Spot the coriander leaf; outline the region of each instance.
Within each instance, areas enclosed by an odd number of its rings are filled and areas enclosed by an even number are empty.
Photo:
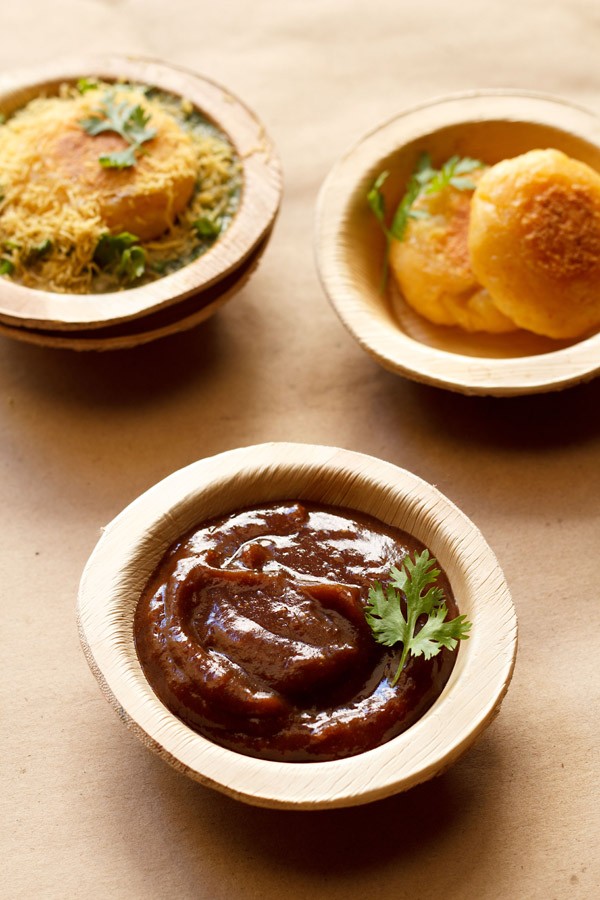
[[[385,225],[385,199],[381,191],[383,185],[389,176],[389,172],[383,171],[377,178],[368,193],[367,198],[370,208],[381,225],[387,236],[389,233]]]
[[[83,94],[89,91],[93,90],[98,89],[98,82],[94,79],[83,77],[77,81],[76,86],[79,93]]]
[[[157,134],[156,129],[147,127],[150,117],[139,104],[130,104],[125,101],[116,103],[113,95],[106,93],[100,108],[95,115],[80,120],[79,123],[83,130],[93,136],[108,132],[114,132],[123,138],[129,145],[125,150],[100,156],[99,161],[102,166],[109,168],[127,168],[136,165],[136,153],[144,143],[154,138]]]
[[[435,561],[427,549],[415,556],[414,562],[407,556],[400,569],[393,567],[390,573],[390,583],[385,589],[378,581],[370,588],[365,616],[376,641],[389,647],[402,642],[403,648],[400,663],[391,684],[396,684],[404,667],[408,655],[423,656],[428,659],[440,652],[442,648],[455,649],[458,640],[467,639],[471,625],[463,614],[448,622],[444,621],[448,613],[442,589],[435,584],[440,574]],[[425,622],[418,622],[423,615],[427,617]]]
[[[0,258],[0,275],[11,275],[14,271],[14,265],[12,261],[6,258]]]
[[[466,177],[462,176],[453,176],[450,180],[450,185],[461,191],[475,190],[476,184],[470,179]]]
[[[120,262],[115,271],[116,275],[123,277],[125,281],[131,282],[142,276],[145,270],[146,254],[144,249],[139,246],[134,246],[123,251]]]
[[[131,167],[136,164],[135,150],[132,146],[120,151],[116,151],[112,153],[99,156],[99,162],[102,167],[107,168],[111,168],[122,169]]]
[[[199,237],[216,238],[221,233],[222,223],[219,219],[216,220],[208,216],[204,216],[195,220],[192,224]]]
[[[101,110],[109,121],[115,131],[125,137],[123,133],[129,116],[133,109],[133,106],[124,100],[116,104],[114,96],[107,93],[104,98],[103,104]]]
[[[419,220],[429,218],[430,214],[426,210],[418,209],[410,209],[408,212],[408,218]]]
[[[146,255],[144,249],[139,246],[139,238],[135,235],[128,232],[122,232],[116,235],[105,234],[101,236],[95,250],[93,259],[97,266],[105,271],[111,272],[126,282],[130,282],[139,278],[145,272]]]
[[[141,106],[137,105],[131,111],[124,125],[124,129],[129,140],[138,145],[148,141],[156,136],[156,129],[145,127],[150,119],[150,115],[144,112]]]
[[[404,235],[413,204],[423,190],[423,185],[427,183],[430,178],[432,173],[430,157],[427,153],[422,153],[419,157],[415,170],[408,183],[406,191],[397,208],[392,221],[391,229],[391,233],[394,238],[398,240],[402,240]]]
[[[392,568],[390,574],[392,586],[404,593],[411,592],[412,608],[416,615],[431,613],[432,609],[443,601],[443,591],[438,587],[432,587],[423,594],[428,585],[434,584],[441,573],[438,568],[434,568],[435,562],[426,549],[422,554],[417,555],[414,563],[408,556],[400,570],[396,567]]]
[[[378,642],[387,646],[392,646],[406,636],[407,623],[402,611],[400,602],[396,602],[397,596],[393,588],[389,585],[385,590],[380,583],[376,582],[369,592],[369,604],[366,609],[366,619],[373,632],[375,637]]]
[[[101,133],[115,130],[107,119],[100,118],[99,116],[92,116],[79,121],[80,126],[90,135],[95,136]]]
[[[435,170],[432,166],[430,153],[422,152],[418,157],[414,173],[414,176],[420,185],[426,185],[435,174]]]
[[[471,626],[463,614],[448,622],[444,621],[448,613],[446,605],[442,605],[433,610],[421,629],[415,634],[411,643],[411,653],[415,656],[423,655],[427,660],[436,655],[442,647],[452,650],[456,647],[458,640],[468,638],[467,632]]]
[[[459,160],[458,156],[452,156],[443,164],[440,170],[432,169],[429,179],[424,184],[424,193],[429,194],[439,192],[448,185],[454,174],[454,170]]]
[[[381,293],[384,292],[387,281],[388,270],[389,252],[392,236],[385,223],[385,215],[386,209],[384,196],[381,191],[383,185],[389,176],[389,172],[385,171],[378,176],[367,195],[367,200],[372,211],[380,225],[384,233],[386,239],[386,243],[380,289]]]
[[[419,156],[414,170],[409,180],[404,194],[397,206],[389,229],[385,220],[386,214],[385,201],[380,189],[390,174],[386,171],[380,174],[367,194],[368,204],[384,232],[387,241],[382,282],[382,290],[385,286],[390,245],[392,239],[403,241],[409,219],[422,219],[429,216],[429,211],[422,209],[413,209],[414,205],[421,196],[436,193],[449,186],[462,191],[475,189],[475,183],[465,176],[484,165],[481,161],[468,157],[451,156],[438,171],[432,166],[430,154],[423,152]]]
[[[119,263],[124,250],[139,243],[139,238],[135,235],[129,232],[122,232],[116,235],[112,235],[107,233],[102,235],[99,240],[94,253],[94,262],[102,268],[108,268]]]
[[[24,266],[32,266],[50,253],[53,248],[53,243],[50,239],[46,239],[39,245],[29,248],[22,261]]]
[[[444,163],[439,171],[432,170],[432,176],[425,187],[425,193],[429,194],[438,192],[444,189],[450,185],[459,190],[474,190],[476,185],[470,179],[462,177],[483,165],[480,161],[468,157],[462,158],[457,156],[453,156]]]
[[[453,172],[457,175],[467,174],[477,169],[481,168],[483,164],[480,160],[468,157],[464,157],[458,159]]]

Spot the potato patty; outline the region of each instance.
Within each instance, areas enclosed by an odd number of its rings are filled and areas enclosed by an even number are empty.
[[[588,166],[556,150],[535,150],[492,166],[481,178],[472,198],[468,240],[472,267],[476,277],[489,291],[499,309],[522,327],[536,333],[558,339],[580,337],[600,327],[600,175]]]
[[[392,240],[390,251],[390,265],[407,303],[427,319],[437,324],[457,325],[471,332],[482,331],[499,333],[514,330],[516,325],[496,307],[489,294],[477,281],[470,264],[467,239],[471,198],[471,193],[448,186],[435,193],[422,195],[414,204],[414,210],[427,215],[410,219],[402,241]],[[480,170],[470,174],[474,181],[481,175]]]
[[[81,129],[79,122],[74,120],[53,133],[39,135],[46,146],[46,164],[61,182],[72,185],[74,189],[97,197],[101,217],[111,232],[127,231],[137,235],[142,241],[156,238],[168,229],[190,200],[194,187],[197,165],[191,138],[179,126],[173,118],[157,109],[152,110],[152,123],[157,135],[145,145],[134,166],[122,169],[105,168],[99,164],[99,156],[124,150],[128,143],[120,136],[110,131],[92,137]]]

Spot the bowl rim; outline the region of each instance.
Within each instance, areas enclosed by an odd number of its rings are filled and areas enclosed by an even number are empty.
[[[8,338],[33,345],[82,352],[125,350],[178,334],[196,327],[210,317],[242,288],[252,276],[259,264],[269,239],[269,232],[261,243],[231,277],[222,279],[212,290],[208,289],[210,300],[206,301],[202,298],[189,298],[165,309],[156,314],[106,327],[80,331],[46,330],[18,327],[6,324],[0,318],[0,334]]]
[[[358,805],[407,789],[443,771],[468,748],[496,714],[512,677],[517,645],[517,620],[508,587],[494,554],[475,525],[435,487],[403,469],[373,457],[340,448],[294,443],[269,443],[232,450],[197,461],[162,480],[131,503],[105,529],[85,567],[79,589],[77,613],[81,643],[88,662],[105,695],[122,720],[147,745],[178,770],[203,784],[254,805],[293,809],[310,809]],[[329,762],[289,763],[255,759],[218,746],[192,731],[163,706],[146,680],[135,652],[132,623],[136,602],[151,572],[171,544],[198,522],[240,507],[240,496],[250,503],[299,498],[361,510],[410,532],[429,546],[449,575],[461,609],[473,622],[472,638],[462,644],[454,670],[440,698],[415,725],[388,743],[358,756]]]
[[[263,124],[254,111],[228,89],[212,79],[172,63],[141,56],[111,54],[76,57],[28,69],[15,70],[0,76],[0,109],[21,98],[25,103],[36,90],[74,81],[79,77],[92,76],[110,81],[121,78],[154,86],[190,100],[210,120],[225,133],[236,149],[243,167],[243,181],[240,205],[228,228],[211,249],[190,264],[149,284],[109,293],[81,294],[58,293],[30,288],[0,278],[0,318],[8,325],[36,328],[71,329],[101,327],[132,320],[169,306],[214,285],[241,266],[270,231],[279,210],[282,192],[282,169],[275,147]]]
[[[346,262],[347,237],[345,227],[360,184],[370,172],[381,171],[382,160],[393,154],[401,152],[403,145],[449,126],[502,119],[545,125],[600,147],[600,117],[582,106],[544,92],[507,89],[481,89],[435,97],[425,102],[409,107],[370,130],[339,157],[324,180],[319,193],[315,217],[314,248],[319,277],[325,294],[342,323],[363,349],[386,369],[413,380],[466,394],[513,396],[563,389],[595,377],[600,371],[600,332],[546,353],[502,358],[466,355],[428,345],[402,331],[390,314],[385,321],[366,301],[353,281]]]

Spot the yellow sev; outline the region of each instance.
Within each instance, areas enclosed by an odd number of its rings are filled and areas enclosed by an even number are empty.
[[[99,84],[97,89],[80,94],[75,87],[62,85],[57,96],[35,98],[0,127],[0,259],[10,260],[10,278],[23,285],[56,292],[85,293],[129,287],[113,273],[101,272],[93,257],[101,235],[144,229],[144,216],[157,220],[159,235],[139,241],[146,253],[146,271],[141,281],[152,280],[189,262],[211,244],[197,232],[193,224],[204,216],[220,220],[224,229],[235,211],[239,189],[239,166],[234,149],[225,136],[193,114],[189,103],[159,92],[150,96],[135,86]],[[107,90],[117,102],[139,104],[150,117],[148,125],[156,130],[156,138],[144,145],[135,166],[124,170],[104,169],[97,160],[104,150],[103,142],[126,143],[116,135],[87,136],[79,122],[96,114]],[[85,152],[77,159],[78,146],[83,145]]]

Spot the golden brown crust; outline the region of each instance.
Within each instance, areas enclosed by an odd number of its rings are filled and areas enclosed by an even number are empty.
[[[453,211],[453,215],[448,224],[445,246],[447,255],[454,267],[470,271],[470,262],[468,248],[468,230],[470,214],[470,196],[467,202],[458,203]]]
[[[153,122],[157,118],[157,136],[145,144],[135,166],[122,169],[106,168],[99,164],[99,157],[126,149],[129,144],[116,133],[107,132],[92,136],[83,131],[77,122],[72,122],[69,127],[47,138],[47,163],[63,181],[71,184],[75,190],[90,191],[98,196],[102,218],[111,232],[130,231],[143,241],[160,236],[171,226],[176,217],[187,205],[193,192],[195,180],[195,162],[190,139],[169,116],[153,113]]]
[[[469,229],[469,248],[474,274],[490,293],[499,309],[522,327],[539,334],[559,339],[585,336],[600,327],[600,175],[588,166],[553,149],[535,150],[493,166],[482,177],[473,196]]]
[[[468,242],[471,192],[447,187],[436,193],[422,196],[415,204],[415,209],[428,213],[425,218],[411,219],[402,241],[393,241],[390,250],[390,262],[391,268],[407,303],[424,317],[436,324],[458,326],[466,330],[500,333],[515,330],[515,324],[496,308],[488,292],[477,282],[470,265]],[[471,175],[475,181],[481,173],[476,171]]]
[[[597,272],[600,259],[600,208],[589,191],[580,185],[547,184],[524,204],[522,223],[524,248],[529,257],[552,277],[567,280],[578,277],[585,277],[587,273]]]

